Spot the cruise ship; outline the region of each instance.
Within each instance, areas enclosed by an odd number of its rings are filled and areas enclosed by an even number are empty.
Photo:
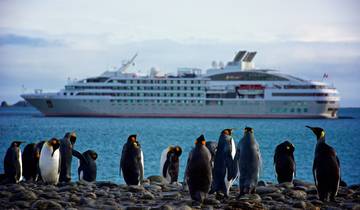
[[[33,93],[20,95],[27,101],[46,116],[82,116],[105,117],[171,117],[194,118],[337,118],[340,98],[337,89],[332,86],[320,81],[310,81],[269,69],[257,69],[253,62],[256,52],[238,51],[233,60],[225,65],[221,62],[213,62],[211,67],[204,72],[197,68],[179,68],[177,74],[162,74],[156,69],[152,68],[147,76],[131,72],[127,69],[133,65],[136,54],[128,61],[123,63],[120,68],[106,71],[99,76],[91,77],[76,81],[69,82],[64,89],[54,93],[46,93],[38,89]]]

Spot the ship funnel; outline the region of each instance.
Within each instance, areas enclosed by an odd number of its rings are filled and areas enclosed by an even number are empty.
[[[234,63],[238,63],[241,62],[241,61],[247,52],[248,51],[239,51],[236,55],[233,60]]]
[[[244,57],[242,60],[241,67],[242,70],[250,70],[255,68],[255,66],[253,62],[252,62],[257,52],[255,51],[253,52],[248,52]]]

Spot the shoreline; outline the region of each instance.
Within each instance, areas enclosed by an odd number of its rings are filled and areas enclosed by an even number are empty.
[[[0,206],[4,209],[66,209],[70,210],[81,209],[87,210],[96,209],[145,209],[181,209],[185,210],[190,209],[321,209],[360,209],[360,184],[340,188],[335,202],[323,202],[318,200],[316,188],[312,183],[296,180],[292,183],[286,183],[278,184],[260,181],[256,190],[256,194],[249,195],[245,195],[237,199],[238,193],[238,189],[236,185],[231,188],[229,198],[224,200],[217,200],[215,195],[209,195],[202,205],[193,202],[190,197],[188,191],[183,189],[182,184],[167,184],[163,178],[158,176],[151,176],[144,180],[143,186],[128,186],[124,184],[118,184],[108,181],[98,181],[94,183],[80,182],[61,183],[56,186],[39,183],[22,182],[18,184],[10,184],[0,185]]]

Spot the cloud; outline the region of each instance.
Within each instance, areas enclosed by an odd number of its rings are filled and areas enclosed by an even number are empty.
[[[47,40],[42,38],[34,37],[30,37],[21,35],[13,34],[1,34],[0,37],[0,46],[11,45],[18,45],[32,47],[44,47],[57,46],[61,46],[62,44],[60,41],[56,40]]]

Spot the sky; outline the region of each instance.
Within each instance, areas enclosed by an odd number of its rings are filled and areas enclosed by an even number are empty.
[[[240,50],[258,51],[254,60],[256,68],[269,68],[310,80],[321,80],[324,73],[330,75],[325,81],[335,86],[340,92],[342,107],[360,107],[360,96],[357,92],[360,88],[360,14],[360,0],[312,0],[292,1],[270,0],[266,1],[254,0],[250,1],[228,0],[217,1],[213,0],[188,0],[176,1],[162,0],[142,1],[138,0],[126,1],[117,0],[101,1],[78,0],[46,1],[31,0],[27,1],[9,0],[0,0],[0,101],[5,100],[11,103],[18,101],[22,92],[30,92],[38,88],[50,91],[56,91],[62,89],[69,78],[78,79],[97,75],[114,66],[119,66],[125,60],[138,53],[135,64],[129,71],[148,73],[153,66],[166,73],[175,72],[178,67],[198,67],[206,70],[214,60],[226,62],[232,59],[235,53]]]

